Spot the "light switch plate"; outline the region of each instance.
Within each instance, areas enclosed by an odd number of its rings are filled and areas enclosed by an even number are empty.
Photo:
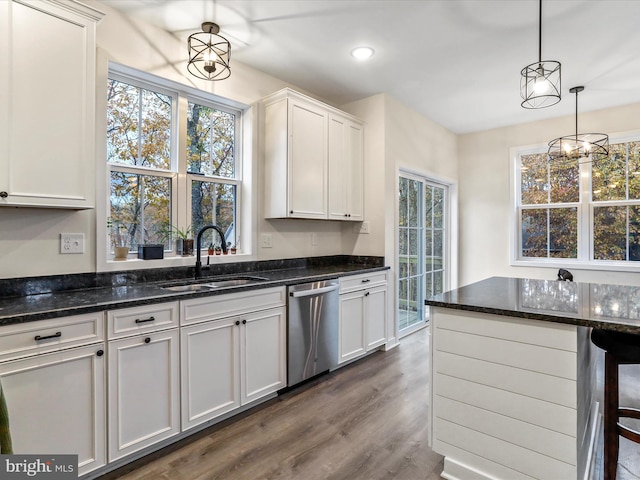
[[[60,233],[60,254],[84,254],[84,233]]]
[[[272,234],[263,233],[262,235],[261,233],[261,247],[264,248],[272,248]]]

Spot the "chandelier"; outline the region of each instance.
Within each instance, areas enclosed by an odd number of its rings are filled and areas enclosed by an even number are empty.
[[[607,157],[609,153],[609,139],[608,135],[600,133],[578,133],[578,93],[584,90],[584,86],[578,86],[570,89],[570,93],[575,93],[576,102],[575,125],[575,134],[559,137],[548,143],[549,147],[548,154],[549,160],[573,160],[591,156],[591,160],[598,160]]]
[[[214,81],[226,79],[231,75],[229,63],[231,47],[230,42],[219,34],[220,29],[218,25],[212,22],[204,22],[202,25],[202,32],[191,34],[188,38],[188,51],[189,59],[187,67],[188,71],[194,76],[205,80]]]

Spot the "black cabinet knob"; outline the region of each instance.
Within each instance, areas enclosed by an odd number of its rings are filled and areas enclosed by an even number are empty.
[[[5,191],[0,191],[0,198],[6,198],[8,197],[8,193]]]
[[[97,356],[100,357],[104,355],[104,351],[102,350],[98,350],[96,353]]]
[[[246,320],[242,320],[242,323],[245,324],[248,322]]]
[[[144,340],[145,343],[148,344],[152,341],[151,340],[150,337],[146,337]]]
[[[236,327],[237,326],[240,325],[240,321],[238,320],[236,321],[235,322]]]

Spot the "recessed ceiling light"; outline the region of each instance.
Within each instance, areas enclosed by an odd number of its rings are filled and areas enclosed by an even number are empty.
[[[356,47],[358,48],[354,48],[351,52],[351,55],[355,58],[359,60],[362,60],[367,59],[373,56],[375,52],[371,47]]]

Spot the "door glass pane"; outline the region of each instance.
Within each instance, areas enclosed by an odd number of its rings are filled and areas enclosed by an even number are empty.
[[[399,241],[398,270],[399,278],[398,309],[399,329],[409,331],[427,320],[424,304],[425,298],[444,291],[445,279],[445,231],[446,219],[445,188],[421,180],[401,177],[399,181]]]

